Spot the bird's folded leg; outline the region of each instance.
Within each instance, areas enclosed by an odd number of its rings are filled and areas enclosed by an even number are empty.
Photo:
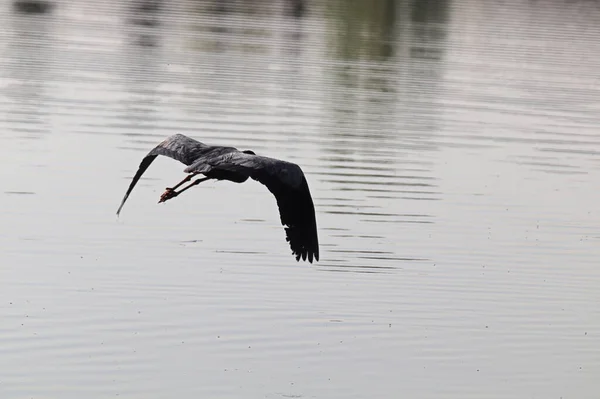
[[[202,178],[198,179],[191,183],[187,186],[178,191],[175,191],[174,188],[167,188],[165,192],[161,195],[159,202],[160,203],[164,202],[170,199],[175,197],[192,187],[202,182],[211,179],[208,177],[204,177],[206,178]],[[188,180],[190,179],[192,175],[190,175],[189,177],[188,175]],[[183,182],[179,184],[176,187],[180,186]]]

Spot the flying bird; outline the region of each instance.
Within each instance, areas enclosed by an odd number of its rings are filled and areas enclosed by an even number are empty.
[[[181,134],[176,134],[169,137],[159,144],[144,157],[117,211],[118,216],[127,199],[140,178],[158,155],[167,156],[188,166],[183,171],[188,174],[180,183],[171,188],[167,188],[160,198],[159,203],[164,202],[179,195],[190,188],[207,180],[227,180],[237,183],[242,183],[251,178],[265,185],[275,197],[278,205],[281,223],[285,226],[286,238],[297,261],[301,258],[310,262],[319,261],[319,247],[314,206],[307,182],[303,172],[299,166],[293,163],[257,155],[251,150],[241,151],[233,147],[210,146]],[[175,190],[199,174],[205,175],[177,191]]]

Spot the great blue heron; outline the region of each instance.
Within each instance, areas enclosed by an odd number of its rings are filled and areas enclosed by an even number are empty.
[[[319,249],[314,206],[307,182],[301,168],[293,163],[256,155],[250,150],[240,151],[232,147],[210,146],[180,134],[174,134],[159,144],[144,157],[117,211],[118,215],[131,192],[142,175],[159,154],[179,161],[188,166],[184,171],[188,176],[172,188],[167,188],[160,198],[159,204],[179,195],[188,189],[208,179],[227,180],[238,183],[244,183],[249,177],[265,185],[275,197],[279,208],[281,223],[285,226],[286,238],[297,261],[301,258],[310,262],[319,260]],[[174,191],[200,173],[207,177],[197,179],[179,191]]]

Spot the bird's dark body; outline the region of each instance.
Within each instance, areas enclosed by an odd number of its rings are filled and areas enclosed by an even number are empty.
[[[245,182],[248,178],[248,176],[243,175],[239,173],[222,170],[213,170],[206,173],[206,177],[218,180],[226,180],[237,183],[241,183]]]
[[[147,154],[140,164],[139,168],[130,185],[117,212],[119,214],[126,200],[141,176],[159,154],[178,160],[186,165],[185,173],[205,175],[207,179],[226,180],[241,184],[251,178],[265,185],[275,197],[279,208],[281,223],[285,226],[286,238],[297,260],[301,258],[312,263],[313,259],[319,261],[319,249],[314,206],[306,178],[298,165],[288,162],[256,155],[251,151],[240,151],[233,147],[210,146],[180,134],[177,134],[166,139]]]

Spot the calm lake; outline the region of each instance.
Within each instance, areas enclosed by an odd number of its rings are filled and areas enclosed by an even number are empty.
[[[600,392],[600,8],[596,1],[452,1],[334,0],[126,1],[58,0],[43,13],[29,13],[0,0],[0,398],[412,398],[495,399],[558,398],[596,399]],[[321,254],[319,263],[296,262],[287,244],[274,197],[260,183],[205,182],[168,203],[157,205],[161,192],[183,179],[185,166],[169,158],[158,157],[133,192],[118,219],[115,212],[143,156],[159,142],[177,132],[209,144],[228,145],[300,164],[305,173],[315,202]]]

